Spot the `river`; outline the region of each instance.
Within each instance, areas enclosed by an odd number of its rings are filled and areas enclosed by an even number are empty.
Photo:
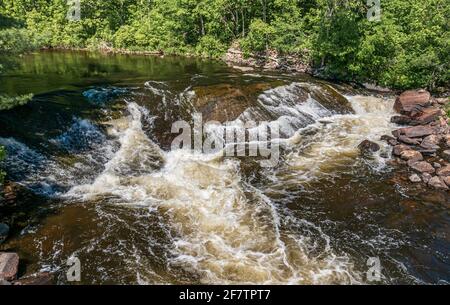
[[[46,51],[23,56],[18,61],[18,67],[0,78],[0,92],[15,94],[34,93],[33,101],[22,107],[0,113],[0,145],[5,146],[9,156],[3,163],[9,179],[22,187],[11,207],[4,208],[0,220],[13,219],[12,235],[0,249],[17,251],[26,263],[23,272],[50,271],[56,273],[59,284],[66,283],[67,258],[80,258],[83,284],[267,284],[448,283],[450,279],[449,198],[445,192],[429,190],[424,192],[405,181],[389,163],[390,147],[379,138],[396,128],[390,121],[394,98],[319,80],[306,75],[258,71],[242,73],[219,62],[189,58]],[[176,134],[171,132],[172,123],[181,119],[191,123],[193,113],[201,113],[204,121],[237,124],[251,120],[267,123],[280,131],[277,139],[281,145],[279,163],[270,167],[262,166],[259,157],[234,157],[170,148]],[[357,146],[365,138],[378,143],[382,150],[369,157],[360,156]],[[373,258],[380,259],[381,277],[374,282],[366,276]]]

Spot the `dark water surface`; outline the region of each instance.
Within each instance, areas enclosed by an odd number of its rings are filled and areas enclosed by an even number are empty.
[[[381,266],[381,283],[448,283],[450,279],[449,194],[441,191],[424,190],[412,185],[389,165],[390,148],[378,139],[396,127],[389,122],[394,100],[304,76],[256,71],[245,75],[219,62],[173,57],[166,58],[77,52],[41,52],[20,57],[17,69],[0,78],[0,92],[8,95],[34,93],[33,102],[13,110],[0,112],[0,145],[7,147],[8,157],[2,165],[7,171],[9,180],[18,184],[16,196],[0,208],[0,220],[12,225],[12,235],[0,249],[18,251],[22,260],[22,274],[45,270],[56,272],[59,283],[66,283],[67,258],[75,256],[81,260],[83,284],[138,283],[271,283],[307,284],[380,283],[367,278],[368,258],[379,258]],[[204,121],[213,120],[237,125],[248,120],[269,122],[269,126],[279,128],[282,145],[280,162],[273,168],[262,168],[259,157],[228,157],[170,149],[170,144],[177,134],[171,134],[172,123],[180,119],[192,122],[192,113],[202,113]],[[381,144],[381,151],[369,157],[361,158],[356,146],[366,138]]]

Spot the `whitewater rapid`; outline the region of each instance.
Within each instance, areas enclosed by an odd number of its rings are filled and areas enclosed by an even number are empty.
[[[282,87],[265,93],[258,98],[264,111],[272,116],[271,124],[278,124],[283,131],[285,148],[284,161],[276,168],[267,170],[266,174],[273,182],[266,189],[252,185],[241,177],[241,160],[234,158],[226,158],[182,150],[164,151],[145,134],[142,123],[153,119],[147,110],[133,102],[128,103],[128,117],[111,122],[108,131],[110,135],[116,137],[120,147],[104,166],[104,170],[91,182],[72,187],[63,197],[75,201],[94,202],[125,206],[137,209],[148,208],[162,216],[168,228],[171,239],[169,262],[171,268],[179,268],[194,275],[200,283],[217,284],[233,284],[237,283],[256,284],[316,284],[359,283],[364,282],[364,276],[354,265],[349,255],[335,250],[330,244],[330,237],[323,233],[320,227],[301,219],[289,219],[291,223],[312,233],[312,237],[286,231],[283,225],[289,213],[273,203],[267,193],[285,188],[304,184],[321,177],[349,170],[356,164],[358,157],[357,145],[365,138],[379,143],[383,149],[370,161],[375,170],[382,168],[384,163],[383,153],[388,153],[386,144],[380,141],[380,136],[389,133],[393,127],[389,121],[393,100],[361,96],[347,97],[353,109],[354,114],[335,114],[310,96],[304,103],[293,103],[295,97],[285,100],[280,92],[287,89]],[[249,109],[237,119],[242,121],[256,113]],[[153,282],[140,276],[141,282]]]

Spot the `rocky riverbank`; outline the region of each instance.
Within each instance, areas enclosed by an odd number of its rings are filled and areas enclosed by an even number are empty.
[[[450,139],[448,119],[444,109],[449,102],[449,98],[433,98],[430,93],[424,90],[410,90],[402,93],[395,101],[394,108],[398,115],[391,117],[391,122],[405,126],[392,132],[392,136],[388,135],[383,136],[382,139],[388,142],[393,148],[392,156],[395,162],[408,168],[410,183],[420,183],[428,187],[448,191],[450,187]]]

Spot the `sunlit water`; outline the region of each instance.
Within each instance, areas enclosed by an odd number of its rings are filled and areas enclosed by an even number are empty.
[[[387,162],[391,149],[379,138],[396,128],[390,122],[394,100],[321,82],[301,75],[261,74],[242,75],[218,63],[188,59],[90,55],[82,53],[41,53],[25,57],[23,66],[2,79],[0,89],[12,93],[36,92],[35,100],[26,106],[1,115],[0,145],[7,147],[8,157],[4,164],[10,178],[33,192],[33,208],[25,213],[30,220],[16,225],[14,235],[3,248],[12,248],[28,260],[27,271],[53,270],[63,284],[67,257],[78,256],[82,263],[82,283],[167,283],[334,284],[367,283],[367,258],[378,257],[383,265],[381,283],[444,283],[449,280],[448,194],[441,192],[421,192],[396,177]],[[171,149],[171,124],[180,119],[191,121],[193,112],[201,112],[205,120],[217,120],[235,126],[250,120],[263,121],[280,130],[281,159],[274,168],[261,167],[261,158],[233,157]],[[382,149],[370,157],[360,157],[357,145],[365,139],[377,142]]]

